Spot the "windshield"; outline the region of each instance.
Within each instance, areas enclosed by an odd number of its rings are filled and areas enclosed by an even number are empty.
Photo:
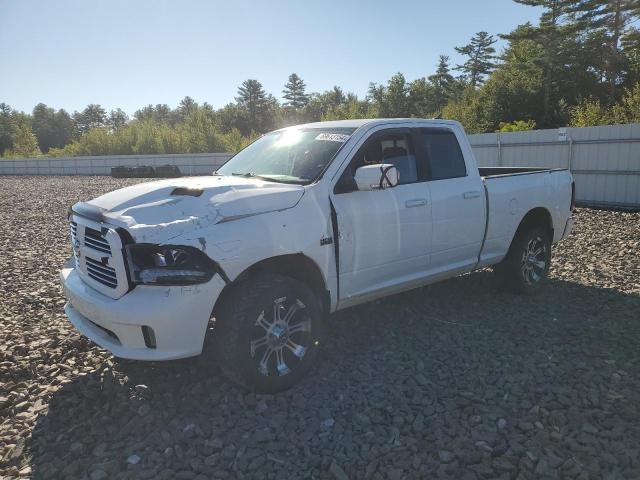
[[[323,171],[340,148],[356,128],[336,128],[330,129],[310,128],[308,129],[292,129],[266,134],[234,156],[215,173],[225,175],[236,175],[248,177],[256,177],[276,182],[306,184],[313,182]]]

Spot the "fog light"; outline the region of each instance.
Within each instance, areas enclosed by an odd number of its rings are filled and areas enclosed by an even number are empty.
[[[142,331],[145,344],[148,348],[156,348],[156,339],[155,334],[152,328],[148,326],[142,326]]]

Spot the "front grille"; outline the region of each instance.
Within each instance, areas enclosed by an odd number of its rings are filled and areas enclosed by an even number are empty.
[[[123,244],[121,238],[115,230],[106,225],[92,221],[74,214],[70,220],[70,233],[76,269],[84,281],[102,293],[113,298],[118,298],[128,291],[128,284],[122,251]]]
[[[102,262],[85,256],[87,272],[90,277],[99,282],[111,288],[116,288],[118,284],[116,270],[101,263]]]
[[[108,242],[103,236],[102,232],[96,230],[89,227],[85,227],[85,233],[84,244],[89,247],[93,249],[101,252],[110,254],[111,250],[110,246]]]

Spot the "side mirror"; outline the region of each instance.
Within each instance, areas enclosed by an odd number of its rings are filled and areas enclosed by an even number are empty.
[[[365,191],[384,189],[396,186],[399,180],[399,173],[394,165],[390,164],[375,164],[360,167],[356,171],[354,177],[358,190]]]

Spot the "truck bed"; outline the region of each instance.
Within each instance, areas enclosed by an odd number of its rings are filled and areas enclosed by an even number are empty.
[[[543,172],[548,171],[554,171],[567,170],[563,168],[553,168],[525,167],[480,167],[478,168],[480,176],[484,178],[491,177],[505,176],[526,174]]]
[[[525,213],[541,207],[549,213],[554,233],[553,242],[559,241],[564,233],[571,202],[572,178],[568,169],[556,168],[486,167],[478,169],[485,187],[488,214],[485,240],[479,264],[484,265],[500,261],[508,250],[520,222]]]

